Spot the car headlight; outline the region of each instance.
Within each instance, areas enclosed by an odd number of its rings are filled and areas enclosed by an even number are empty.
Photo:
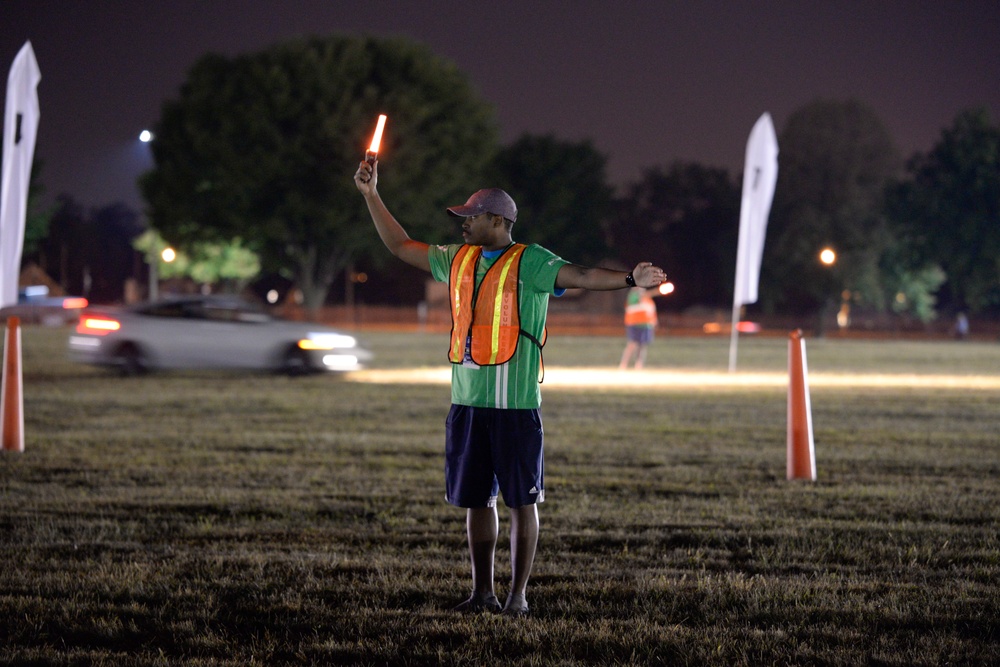
[[[356,339],[349,335],[329,333],[310,333],[307,337],[298,341],[298,348],[305,350],[324,350],[347,349],[356,347],[357,343]]]

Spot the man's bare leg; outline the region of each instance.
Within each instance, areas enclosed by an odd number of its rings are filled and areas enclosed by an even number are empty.
[[[636,355],[636,359],[633,367],[637,370],[643,369],[645,364],[647,349],[647,345],[639,345]]]
[[[479,611],[484,610],[495,611],[499,610],[499,604],[494,591],[494,557],[498,534],[498,521],[496,507],[470,508],[467,512],[467,536],[472,568],[473,592],[470,598],[456,607],[455,611]]]
[[[511,547],[512,575],[511,590],[502,613],[510,615],[522,615],[527,614],[526,588],[535,556],[539,531],[539,522],[536,503],[511,509]]]
[[[626,369],[630,362],[631,358],[637,347],[637,344],[632,341],[628,341],[623,352],[619,367],[621,369]]]

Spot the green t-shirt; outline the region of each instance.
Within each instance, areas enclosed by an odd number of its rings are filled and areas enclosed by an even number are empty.
[[[452,364],[452,403],[466,406],[514,409],[528,409],[541,407],[541,394],[538,380],[541,361],[540,350],[531,340],[521,335],[514,356],[503,365],[475,367],[470,365]],[[527,247],[521,257],[519,273],[519,311],[521,328],[541,342],[545,326],[549,294],[554,294],[556,275],[567,262],[540,246],[533,244]],[[448,283],[452,260],[462,245],[430,246],[429,254],[432,276],[436,281]],[[477,290],[486,272],[496,259],[483,253],[478,263],[475,284]]]

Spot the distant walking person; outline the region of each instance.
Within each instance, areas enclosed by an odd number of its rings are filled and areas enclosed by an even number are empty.
[[[455,609],[464,612],[490,611],[518,617],[528,614],[526,588],[535,555],[539,528],[537,506],[544,498],[543,433],[540,410],[541,347],[544,343],[548,297],[567,288],[610,290],[634,286],[653,287],[665,281],[664,270],[642,261],[630,273],[571,264],[538,245],[514,244],[511,231],[517,216],[516,203],[502,189],[477,190],[464,205],[448,208],[448,213],[462,220],[463,244],[435,246],[412,240],[385,206],[377,191],[377,161],[372,165],[362,161],[353,179],[366,202],[378,234],[390,252],[407,263],[430,272],[435,280],[448,283],[453,328],[447,355],[452,364],[452,405],[446,423],[445,482],[447,502],[467,510],[467,537],[472,569],[472,595]],[[494,592],[494,559],[498,533],[496,501],[499,492],[511,512],[511,589],[502,609]]]
[[[638,370],[644,367],[649,344],[653,341],[655,328],[658,324],[657,309],[651,295],[654,291],[634,286],[627,295],[625,311],[626,343],[619,366],[620,369],[627,369],[634,356],[634,368]]]
[[[956,317],[955,330],[955,337],[961,340],[968,338],[970,327],[968,318],[965,312],[959,312]]]

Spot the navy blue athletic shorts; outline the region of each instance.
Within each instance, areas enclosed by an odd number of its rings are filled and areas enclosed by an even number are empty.
[[[446,500],[453,505],[466,508],[494,507],[499,491],[505,503],[511,509],[544,501],[543,431],[540,411],[536,409],[511,409],[479,408],[452,404],[446,423],[446,455],[445,460]]]
[[[654,330],[652,327],[644,326],[626,326],[626,335],[627,341],[637,343],[641,345],[647,345],[653,341],[654,335]]]

